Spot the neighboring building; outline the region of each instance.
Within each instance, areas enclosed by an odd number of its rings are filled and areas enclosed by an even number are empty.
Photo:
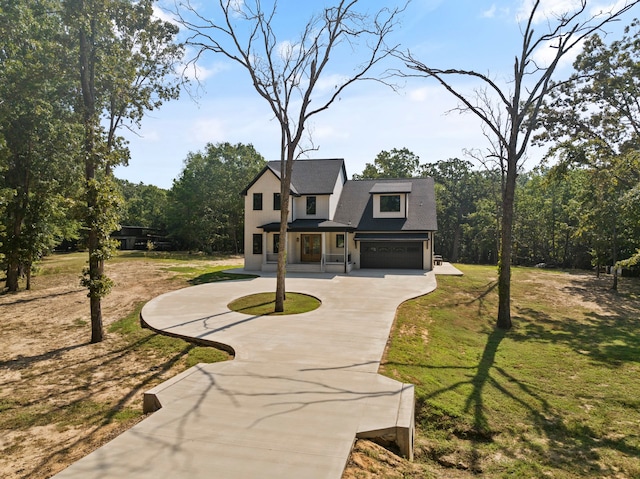
[[[324,272],[348,273],[354,268],[416,269],[431,270],[433,262],[433,235],[437,228],[434,182],[431,178],[410,179],[348,180],[343,159],[324,159],[320,160],[297,160],[293,166],[287,242],[287,271]],[[245,197],[245,269],[257,271],[277,271],[280,212],[280,161],[268,163],[242,193]]]
[[[173,244],[168,240],[167,236],[162,234],[160,230],[153,228],[149,228],[138,226],[121,226],[119,230],[111,234],[111,237],[119,242],[119,249],[124,250],[147,250],[151,248],[157,250],[173,250]]]

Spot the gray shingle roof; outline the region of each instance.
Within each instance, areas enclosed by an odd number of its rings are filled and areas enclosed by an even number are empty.
[[[412,190],[412,184],[410,180],[404,181],[382,182],[376,181],[370,191],[370,194],[393,193],[410,193]]]
[[[339,174],[342,169],[346,179],[346,173],[343,159],[321,159],[319,160],[296,160],[293,165],[292,180],[292,193],[302,195],[315,195],[332,194]],[[271,161],[266,165],[280,178],[280,161]]]
[[[414,179],[401,180],[402,183],[411,182],[411,191],[408,195],[409,201],[407,218],[373,218],[373,197],[370,192],[374,186],[381,190],[386,190],[384,183],[393,184],[398,184],[400,180],[351,180],[346,182],[334,217],[334,221],[345,224],[351,224],[361,231],[437,231],[436,208],[434,182],[432,178],[418,178]]]

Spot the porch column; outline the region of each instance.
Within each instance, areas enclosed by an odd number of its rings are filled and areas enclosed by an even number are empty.
[[[321,238],[321,272],[325,272],[325,264],[326,244],[326,233],[322,231]]]
[[[348,252],[349,244],[348,231],[345,231],[344,234],[344,273],[347,274],[348,272]]]
[[[262,235],[262,264],[266,266],[267,260],[267,233],[264,229]]]

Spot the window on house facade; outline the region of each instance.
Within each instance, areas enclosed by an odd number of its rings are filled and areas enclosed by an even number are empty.
[[[273,237],[273,253],[279,253],[279,248],[280,234],[274,234]]]
[[[316,213],[316,197],[314,196],[308,196],[306,199],[306,214],[309,215],[315,215]]]
[[[336,247],[339,248],[344,248],[345,235],[343,234],[337,234],[336,237]]]
[[[262,234],[253,234],[253,254],[262,254]]]
[[[280,210],[281,208],[281,194],[279,193],[273,193],[273,210]]]
[[[253,210],[262,210],[262,201],[263,197],[262,193],[254,193],[253,196]]]
[[[401,202],[400,195],[382,195],[380,198],[380,212],[401,212]]]

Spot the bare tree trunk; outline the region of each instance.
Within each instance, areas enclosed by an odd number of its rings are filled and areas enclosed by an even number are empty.
[[[12,216],[11,246],[7,255],[6,282],[5,284],[9,292],[16,292],[19,288],[20,266],[20,251],[21,249],[19,245],[22,232],[22,227],[25,217],[25,212],[27,207],[28,189],[28,185],[23,189],[18,189],[23,198],[17,201],[11,209],[14,214],[8,213],[11,218]]]
[[[18,291],[19,285],[19,275],[20,263],[17,251],[12,251],[7,257],[6,282],[6,287],[9,292],[14,292]]]
[[[275,312],[284,312],[284,303],[286,299],[286,273],[287,251],[288,246],[287,237],[288,217],[290,198],[289,189],[281,177],[281,202],[279,240],[277,278],[276,291]]]
[[[498,282],[498,293],[499,299],[498,310],[497,327],[509,330],[512,326],[510,305],[510,301],[512,238],[513,214],[517,172],[517,164],[509,163],[507,170],[507,175],[503,195],[502,210],[501,233],[501,239],[499,255],[498,270],[499,275]]]
[[[31,290],[31,284],[32,266],[32,262],[28,261],[25,265],[26,286],[26,290]]]
[[[454,263],[458,262],[459,253],[462,230],[461,224],[462,218],[458,215],[456,224],[454,232],[454,235],[450,261]]]
[[[613,277],[613,283],[611,289],[617,292],[618,288],[618,276],[617,255],[617,227],[614,222],[613,230],[612,253],[612,259],[613,267],[612,265],[613,271],[612,270]]]

